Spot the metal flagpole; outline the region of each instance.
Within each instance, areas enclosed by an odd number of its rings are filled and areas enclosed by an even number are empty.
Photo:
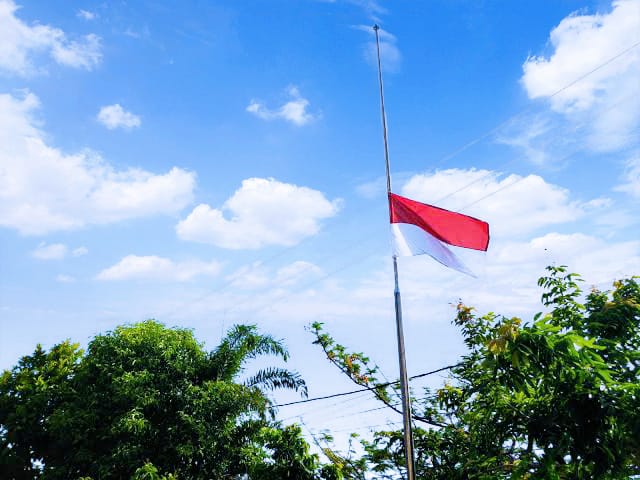
[[[415,466],[413,438],[411,420],[411,409],[405,352],[400,290],[399,291],[397,256],[393,254],[394,280],[395,284],[394,291],[397,335],[401,391],[402,397],[402,402],[403,422],[404,430],[403,434],[405,453],[407,477],[408,480],[415,480]],[[388,146],[386,116],[385,111],[382,74],[380,55],[379,32],[379,26],[374,24],[373,29],[375,33],[376,40],[378,71],[383,132],[386,169],[387,192],[391,194],[391,181]]]

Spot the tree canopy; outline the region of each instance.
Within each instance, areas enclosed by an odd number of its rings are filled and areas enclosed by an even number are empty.
[[[208,353],[189,330],[165,327],[153,320],[120,327],[91,341],[85,354],[76,344],[65,341],[46,351],[39,346],[33,354],[22,358],[16,367],[3,373],[0,382],[0,477],[6,479],[76,479],[80,478],[193,479],[239,478],[246,473],[253,479],[287,478],[296,479],[332,478],[335,468],[322,466],[310,450],[297,426],[282,427],[274,421],[267,392],[277,388],[291,389],[306,395],[306,385],[297,373],[278,367],[271,367],[249,374],[244,371],[247,361],[263,354],[288,359],[288,353],[281,341],[259,333],[254,326],[237,326],[232,328],[216,349]]]
[[[297,373],[275,364],[254,372],[246,362],[262,355],[285,362],[289,356],[284,343],[249,326],[233,326],[214,350],[206,351],[190,330],[166,327],[151,320],[96,336],[85,351],[67,340],[47,350],[39,347],[0,377],[0,479],[84,479],[130,478],[139,480],[218,479],[284,480],[395,479],[405,472],[401,431],[379,431],[346,454],[325,448],[330,464],[323,464],[310,449],[298,425],[284,426],[275,421],[269,391],[285,388],[306,395],[306,385]],[[432,480],[483,479],[625,479],[640,475],[640,287],[635,277],[614,282],[613,290],[581,292],[579,276],[562,267],[548,267],[548,275],[539,279],[545,311],[527,320],[490,313],[482,315],[460,301],[454,323],[460,330],[468,350],[459,363],[447,367],[450,379],[439,389],[427,389],[412,401],[418,478]],[[350,352],[315,323],[312,332],[329,360],[357,384],[367,387],[382,402],[394,410],[396,383],[378,380],[379,370],[364,353]]]
[[[584,296],[579,285],[579,275],[567,273],[566,267],[548,267],[549,275],[538,280],[543,289],[542,302],[549,311],[526,322],[519,318],[508,318],[491,313],[479,317],[473,308],[459,303],[454,323],[460,328],[469,352],[451,370],[450,379],[441,389],[425,391],[421,400],[414,400],[415,446],[418,478],[443,480],[468,479],[624,479],[640,474],[640,288],[635,278],[615,282],[613,292],[604,292],[594,289]],[[357,462],[350,462],[350,478],[365,478],[365,472],[374,471],[381,478],[396,478],[403,470],[402,432],[398,431],[376,432],[372,441],[362,441],[365,453]],[[390,404],[390,387],[376,380],[377,369],[363,353],[349,353],[315,323],[316,342],[322,346],[330,360],[358,384],[370,387],[380,400]]]

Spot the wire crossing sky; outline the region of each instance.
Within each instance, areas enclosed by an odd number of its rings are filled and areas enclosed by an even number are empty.
[[[287,342],[292,354],[288,367],[301,371],[313,399],[355,389],[326,361],[305,327],[317,320],[340,342],[373,358],[389,382],[397,378],[390,244],[373,25],[379,24],[394,193],[488,221],[492,237],[488,253],[462,257],[478,279],[458,274],[425,257],[399,258],[409,376],[457,363],[465,348],[451,322],[459,299],[478,309],[529,318],[541,308],[536,281],[548,264],[564,264],[583,275],[586,287],[608,288],[614,279],[640,272],[640,1],[545,0],[536,2],[433,1],[396,3],[371,0],[280,0],[272,2],[139,1],[135,2],[0,0],[0,367],[9,368],[41,342],[46,348],[68,337],[85,345],[94,334],[148,318],[190,328],[211,349],[233,323],[252,323]],[[309,431],[327,428],[347,432],[401,420],[366,394],[358,401],[322,408],[319,402],[289,406],[279,414],[291,422],[302,416]],[[418,397],[422,386],[439,386],[445,379],[431,376],[410,382]],[[301,399],[290,394],[275,394],[274,403],[284,405]]]

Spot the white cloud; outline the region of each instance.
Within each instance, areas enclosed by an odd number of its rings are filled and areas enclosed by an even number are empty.
[[[419,323],[441,321],[447,322],[455,315],[449,305],[461,298],[465,303],[478,307],[480,312],[495,311],[509,315],[522,315],[530,318],[533,313],[542,309],[539,299],[541,292],[535,281],[545,273],[545,266],[552,264],[569,266],[569,271],[580,273],[585,280],[583,290],[595,285],[602,289],[609,288],[614,279],[636,274],[640,268],[640,241],[612,242],[599,237],[582,233],[563,234],[552,232],[520,241],[495,241],[485,256],[482,268],[477,269],[478,278],[474,279],[446,268],[426,256],[400,258],[400,282],[407,321]],[[378,274],[371,272],[357,282],[326,283],[315,288],[298,291],[274,306],[274,317],[311,321],[317,318],[336,320],[363,315],[388,317],[392,307],[393,278],[388,259],[383,259]],[[267,303],[263,300],[258,305]]]
[[[477,270],[479,279],[464,278],[436,264],[429,258],[410,258],[402,264],[403,281],[415,315],[421,306],[425,308],[436,299],[455,302],[456,298],[462,298],[464,302],[478,307],[480,311],[497,311],[501,313],[529,316],[542,308],[539,302],[541,292],[536,283],[537,278],[543,275],[548,264],[568,265],[570,271],[581,273],[586,281],[585,289],[592,285],[607,289],[615,278],[634,274],[640,267],[640,241],[614,242],[583,233],[564,233],[551,232],[520,241],[494,241],[486,255],[483,267]],[[429,288],[420,290],[419,285],[425,278],[429,278]]]
[[[492,235],[514,237],[533,232],[543,227],[571,222],[584,215],[586,206],[570,199],[568,190],[549,183],[539,176],[535,175],[521,176],[513,174],[499,180],[499,172],[472,169],[468,170],[449,169],[432,173],[415,175],[402,187],[402,194],[414,199],[477,217],[489,222]],[[590,209],[595,206],[589,203]]]
[[[204,262],[196,260],[176,262],[169,259],[157,256],[146,256],[128,255],[112,266],[100,272],[96,278],[100,280],[117,280],[140,279],[162,280],[169,281],[178,281],[182,282],[191,280],[197,276],[214,276],[218,274],[221,268],[219,263],[215,261],[208,262]]]
[[[535,175],[522,176],[512,175],[501,178],[497,172],[471,169],[467,170],[451,169],[429,174],[413,175],[401,190],[404,195],[455,210],[475,203],[461,211],[489,221],[492,237],[488,252],[474,258],[459,252],[478,276],[478,280],[457,273],[424,256],[401,258],[401,285],[408,316],[411,321],[421,321],[429,311],[428,321],[448,320],[454,315],[448,304],[460,298],[483,309],[503,311],[508,314],[528,314],[540,308],[536,279],[544,273],[544,267],[552,263],[569,265],[572,271],[582,272],[591,283],[607,282],[617,276],[636,272],[640,266],[640,241],[617,241],[575,231],[616,206],[610,200],[602,197],[581,202],[571,195],[570,191]],[[282,268],[280,272],[274,272],[259,264],[246,267],[229,278],[236,289],[229,298],[214,297],[202,309],[221,308],[241,317],[259,312],[262,316],[269,314],[275,318],[339,322],[342,318],[377,318],[391,315],[393,286],[389,260],[376,250],[381,259],[373,271],[356,266],[362,275],[332,277],[309,285],[310,281],[320,279],[322,264],[307,266],[301,262]],[[288,271],[293,278],[299,268],[300,280],[288,282]],[[558,233],[557,228],[566,229],[573,224],[573,233]],[[252,290],[250,295],[240,290]]]
[[[56,276],[56,281],[60,283],[72,283],[76,281],[75,277],[68,275],[64,274],[60,274]]]
[[[386,14],[387,10],[381,6],[380,2],[373,0],[348,0],[348,2],[358,6],[364,9],[364,10],[373,20],[378,21],[380,15]]]
[[[253,290],[267,288],[271,289],[275,288],[290,287],[310,279],[315,279],[322,274],[322,269],[313,263],[299,260],[281,267],[273,271],[269,269],[261,262],[256,262],[241,267],[226,278],[232,287],[244,290]]]
[[[640,124],[640,81],[640,10],[640,0],[618,0],[613,2],[611,12],[588,15],[573,14],[563,19],[550,35],[550,43],[553,50],[550,56],[533,56],[528,58],[523,66],[524,73],[521,81],[530,98],[549,98],[553,111],[560,113],[573,125],[584,123],[588,125],[585,137],[590,148],[596,151],[613,151],[628,145],[637,140],[637,129]]]
[[[100,53],[101,45],[101,38],[94,34],[87,34],[82,42],[74,41],[69,41],[64,44],[57,43],[53,45],[51,53],[56,62],[62,65],[78,68],[83,68],[87,70],[92,70],[100,61],[103,55]]]
[[[294,86],[287,87],[287,94],[290,99],[277,109],[270,109],[260,102],[253,99],[247,107],[246,111],[264,120],[268,120],[281,119],[292,123],[298,126],[303,126],[318,118],[318,114],[313,114],[307,111],[309,105],[309,101],[301,95],[298,89]]]
[[[131,27],[127,27],[124,31],[120,32],[125,36],[138,40],[139,39],[148,38],[151,36],[151,32],[147,24],[145,26],[139,29],[134,29]],[[169,64],[173,65],[173,59],[169,59]]]
[[[636,274],[640,268],[640,241],[627,241],[615,242],[583,233],[562,233],[552,232],[522,240],[506,241],[499,239],[492,242],[475,279],[446,268],[425,255],[399,258],[400,280],[406,325],[411,332],[428,326],[441,332],[450,328],[448,324],[455,314],[451,305],[461,299],[466,303],[477,307],[479,312],[495,311],[508,315],[518,315],[528,318],[543,308],[539,301],[541,292],[535,281],[545,273],[545,266],[567,264],[570,271],[581,273],[586,281],[582,286],[586,292],[592,285],[602,289],[609,288],[614,279]],[[189,304],[184,314],[208,316],[217,311],[229,316],[229,321],[248,317],[259,318],[263,321],[292,321],[299,322],[326,321],[336,329],[345,321],[363,324],[391,322],[393,317],[393,275],[389,258],[381,255],[373,268],[364,270],[360,264],[354,266],[362,273],[354,277],[333,277],[311,284],[305,279],[287,286],[277,285],[271,278],[263,285],[243,292],[238,288],[223,295],[213,295],[201,303]]]
[[[556,163],[567,157],[567,153],[563,150],[566,145],[555,133],[563,127],[555,123],[545,115],[539,115],[537,116],[529,116],[522,118],[521,122],[515,121],[498,134],[496,139],[497,143],[504,144],[519,149],[530,162],[538,166],[546,164],[552,159]]]
[[[36,249],[34,249],[31,253],[34,258],[45,260],[58,260],[67,257],[69,254],[74,257],[82,256],[88,254],[88,249],[83,246],[74,249],[70,251],[66,245],[58,243],[56,244],[46,244],[45,242],[41,242]]]
[[[309,188],[281,182],[274,179],[251,178],[243,181],[241,186],[224,204],[221,209],[215,209],[206,204],[200,204],[183,220],[178,223],[176,230],[181,239],[213,244],[223,248],[236,249],[253,249],[271,245],[293,246],[304,238],[316,234],[320,227],[320,220],[334,216],[338,211],[340,201],[328,201],[323,193]],[[229,212],[230,218],[225,218],[225,212]]]
[[[311,278],[316,278],[322,274],[322,270],[316,265],[310,262],[304,261],[296,261],[281,268],[276,272],[275,279],[275,284],[278,286],[289,286],[297,284],[303,280]]]
[[[36,249],[32,251],[31,255],[35,258],[43,260],[55,260],[62,259],[68,254],[68,249],[66,245],[62,244],[50,244],[40,243]]]
[[[402,55],[397,45],[397,40],[396,36],[381,28],[378,30],[381,64],[383,72],[393,73],[398,71],[402,60]],[[377,48],[375,38],[375,33],[371,25],[357,25],[355,28],[370,34],[371,40],[364,45],[364,56],[366,61],[373,66],[377,68]]]
[[[614,190],[625,192],[636,199],[640,199],[640,153],[638,155],[627,160],[626,165],[626,170],[623,179],[623,183],[617,186]]]
[[[94,12],[93,12],[86,10],[81,9],[76,13],[77,17],[85,20],[90,21],[95,19],[99,16]]]
[[[356,193],[360,196],[368,200],[374,199],[379,196],[383,193],[386,193],[386,178],[381,176],[373,180],[364,183],[358,184],[355,188]],[[397,178],[395,174],[394,173],[394,178]]]
[[[426,257],[407,258],[402,261],[403,283],[411,300],[426,308],[429,301],[439,298],[450,298],[453,292],[465,301],[486,310],[495,310],[520,314],[529,314],[539,308],[539,290],[534,281],[544,273],[544,266],[567,264],[571,271],[582,273],[589,283],[599,284],[603,288],[616,277],[633,274],[640,269],[640,241],[619,241],[594,234],[599,217],[617,209],[610,199],[601,197],[584,201],[577,199],[569,190],[553,184],[536,175],[521,176],[510,175],[501,180],[496,172],[472,169],[466,170],[451,169],[429,174],[413,176],[401,190],[404,195],[474,216],[490,222],[491,240],[488,252],[479,258],[467,257],[479,279],[474,281],[452,272]],[[428,282],[428,292],[421,288],[421,279]],[[558,228],[570,233],[558,232]]]
[[[516,268],[522,268],[522,272],[532,280],[534,274],[541,273],[544,266],[550,264],[568,264],[572,270],[580,273],[592,284],[608,283],[622,275],[629,275],[640,268],[640,241],[632,241],[612,242],[584,233],[559,234],[555,231],[524,242],[512,242],[497,246],[491,264],[487,268],[487,274],[497,279],[502,274],[511,271],[512,279],[523,285],[527,278],[517,278],[522,275]]]
[[[46,25],[36,24],[30,26],[15,16],[18,6],[11,0],[0,0],[0,70],[24,76],[30,75],[38,72],[38,68],[34,66],[32,57],[38,53],[48,53],[55,62],[62,65],[90,70],[99,64],[102,58],[100,37],[94,34],[87,35],[78,40],[69,40],[63,30]]]
[[[382,15],[388,13],[387,9],[381,6],[379,1],[375,0],[344,0],[346,3],[354,5],[362,9],[367,16],[374,22],[379,22]],[[323,3],[337,3],[339,0],[317,0]]]
[[[116,170],[97,154],[90,151],[68,154],[47,144],[45,135],[36,125],[33,114],[40,104],[35,94],[26,93],[21,99],[7,94],[0,94],[0,226],[16,229],[23,234],[37,235],[57,231],[74,229],[93,224],[105,224],[123,220],[161,214],[175,214],[192,202],[196,174],[175,167],[165,174],[156,174],[140,169]]]
[[[610,238],[616,235],[616,233],[626,228],[631,227],[640,223],[640,219],[632,207],[631,210],[625,206],[617,205],[617,209],[610,209],[606,210],[600,215],[594,217],[594,222],[596,226],[603,227],[606,232],[606,238]]]
[[[97,120],[107,128],[111,130],[118,128],[126,129],[128,130],[139,127],[141,124],[141,120],[139,116],[125,110],[118,103],[113,105],[105,106],[101,108],[97,116]]]
[[[251,264],[242,266],[226,277],[226,279],[232,287],[247,290],[261,288],[269,284],[270,278],[266,269],[261,261],[256,261]]]
[[[640,3],[636,0],[619,0],[613,2],[611,13],[587,15],[572,14],[561,21],[550,34],[550,42],[555,52],[548,58],[543,56],[530,56],[523,66],[524,73],[522,81],[530,98],[549,97],[567,85],[602,65],[615,55],[630,47],[640,40]],[[596,102],[598,94],[608,86],[606,82],[637,68],[638,52],[634,49],[607,65],[554,96],[551,105],[557,110],[563,112],[586,109]]]

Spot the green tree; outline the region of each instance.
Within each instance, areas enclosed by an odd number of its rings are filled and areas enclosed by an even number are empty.
[[[36,478],[41,472],[41,462],[43,458],[55,456],[61,453],[49,432],[51,418],[57,407],[68,394],[69,380],[75,375],[82,353],[78,345],[67,341],[53,347],[50,351],[46,353],[39,344],[34,353],[21,359],[13,371],[5,371],[0,378],[0,467],[3,478]]]
[[[239,478],[248,473],[252,479],[282,478],[321,479],[322,468],[317,457],[311,454],[300,432],[293,427],[284,429],[274,422],[268,391],[279,388],[291,389],[306,395],[306,385],[297,373],[279,367],[267,368],[248,375],[245,369],[248,360],[265,355],[287,360],[288,353],[282,342],[257,332],[255,326],[235,326],[214,351],[208,353],[189,330],[165,327],[153,320],[133,325],[118,327],[112,332],[96,336],[90,343],[85,355],[76,344],[64,342],[45,352],[39,345],[34,354],[21,359],[16,367],[3,373],[0,383],[0,477],[8,479],[76,479],[80,478],[195,479]],[[299,472],[302,467],[308,476],[269,476],[271,472]],[[335,468],[325,467],[326,479]]]
[[[459,303],[455,323],[461,329],[468,351],[460,363],[452,368],[450,381],[437,391],[426,390],[422,400],[413,402],[416,413],[415,445],[418,477],[424,479],[624,479],[640,474],[640,288],[635,278],[615,282],[612,293],[593,290],[585,296],[579,287],[580,276],[566,273],[566,267],[548,267],[549,275],[540,279],[539,285],[545,289],[541,298],[549,313],[535,315],[531,322],[489,314],[479,317],[472,308]],[[329,358],[357,383],[370,387],[382,401],[388,401],[390,387],[375,379],[375,370],[364,355],[348,353],[315,324],[316,342],[323,347]],[[374,471],[382,478],[392,478],[400,473],[404,462],[401,431],[376,432],[372,441],[363,442],[365,467]]]
[[[342,472],[343,468],[332,464],[322,465],[317,454],[310,453],[308,444],[302,435],[300,427],[296,425],[291,425],[283,428],[277,428],[263,429],[261,439],[266,447],[266,451],[262,450],[263,461],[254,462],[253,467],[249,472],[249,479],[264,480],[312,480],[316,479],[339,480],[343,478]]]

